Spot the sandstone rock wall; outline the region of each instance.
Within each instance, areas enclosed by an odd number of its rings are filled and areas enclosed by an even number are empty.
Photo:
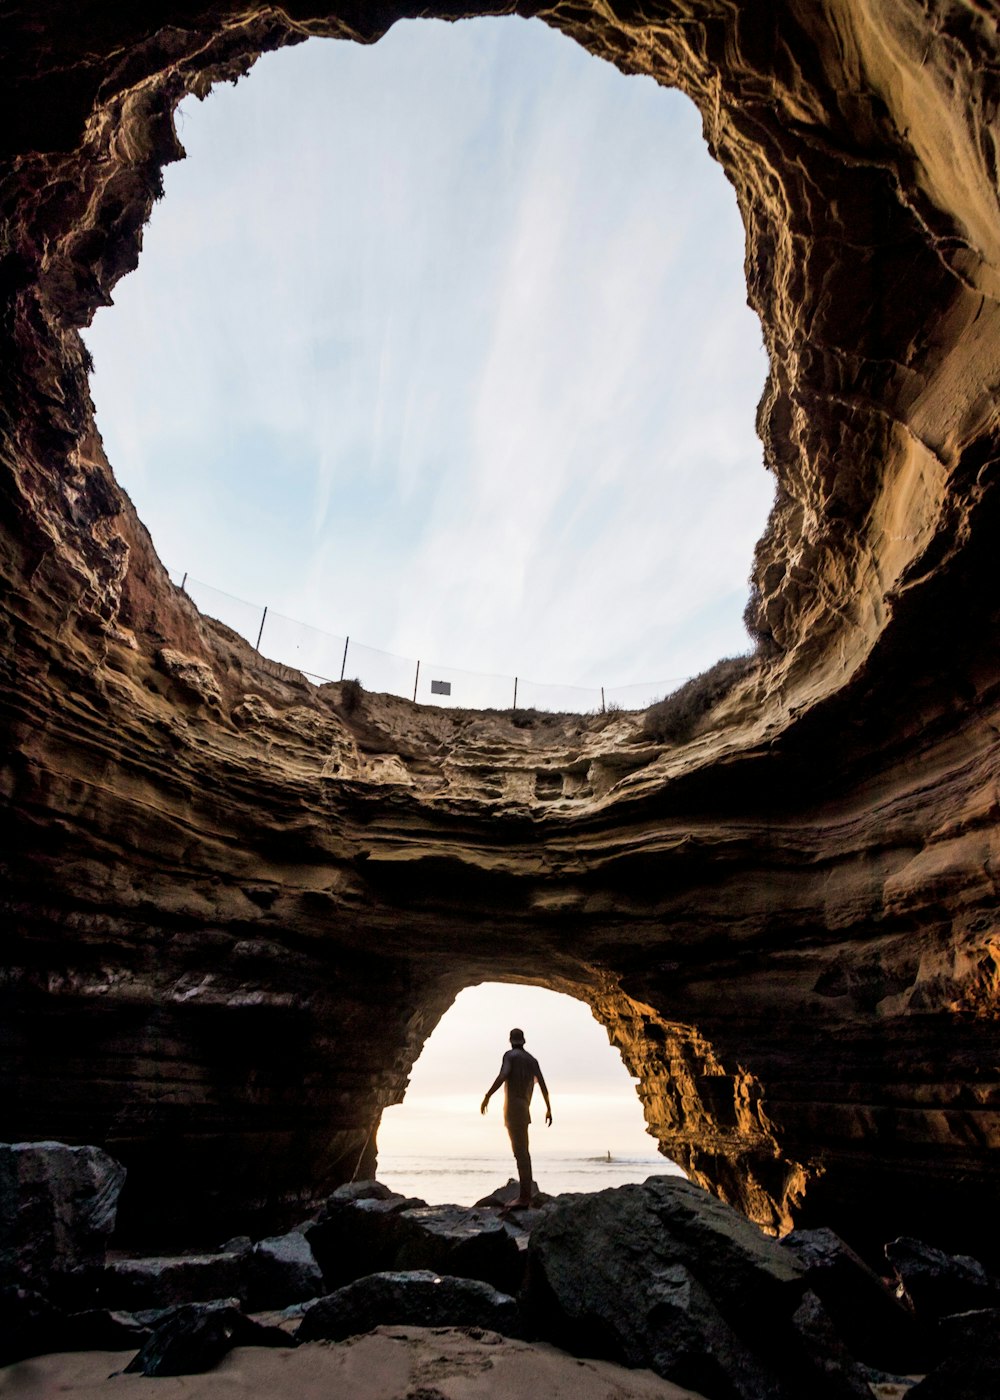
[[[686,745],[651,744],[636,717],[524,717],[427,710],[384,697],[349,698],[264,661],[172,587],[106,460],[95,428],[79,331],[136,259],[163,163],[181,156],[171,114],[182,96],[243,72],[261,51],[317,34],[370,42],[413,7],[194,4],[150,13],[101,3],[54,7],[3,36],[15,117],[4,133],[2,295],[0,706],[10,759],[4,770],[4,1093],[12,1136],[100,1142],[130,1167],[121,1220],[147,1236],[280,1219],[372,1162],[380,1110],[399,1098],[421,1043],[460,987],[488,978],[535,981],[587,999],[638,1076],[650,1129],[692,1175],[772,1229],[821,1218],[855,1241],[904,1229],[967,1246],[997,1195],[997,588],[997,32],[986,8],[957,0],[777,0],[768,6],[680,0],[643,6],[522,6],[620,66],[684,88],[701,108],[708,145],[733,181],[747,227],[747,284],[772,360],[758,421],[778,500],[754,567],[759,664]],[[447,18],[486,10],[458,5],[430,7]]]

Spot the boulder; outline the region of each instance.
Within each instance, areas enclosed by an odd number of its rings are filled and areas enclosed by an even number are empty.
[[[65,1311],[39,1295],[23,1289],[5,1288],[0,1291],[0,1367],[29,1356],[55,1352],[122,1351],[142,1346],[162,1322],[174,1312],[173,1308],[149,1310],[134,1313],[103,1308],[89,1308],[77,1311]],[[237,1308],[239,1300],[224,1300]]]
[[[523,1263],[532,1230],[551,1208],[550,1204],[498,1216],[505,1231],[513,1240],[522,1258],[521,1274],[523,1278]]]
[[[398,1218],[405,1211],[427,1205],[421,1200],[392,1193],[378,1183],[355,1183],[332,1194],[315,1219],[300,1227],[321,1269],[326,1289],[331,1291],[364,1275],[392,1268],[404,1234]]]
[[[838,1334],[831,1318],[820,1298],[811,1291],[807,1291],[793,1316],[792,1323],[812,1363],[812,1368],[823,1381],[822,1394],[853,1396],[855,1400],[871,1400],[872,1394],[866,1369],[850,1353]]]
[[[403,1271],[422,1270],[486,1282],[504,1291],[515,1291],[520,1287],[523,1271],[522,1258],[515,1239],[494,1214],[473,1208],[446,1205],[413,1208],[399,1213],[398,1220],[399,1236],[392,1263],[393,1269]]]
[[[97,1282],[95,1301],[112,1308],[122,1310],[163,1309],[191,1303],[233,1298],[244,1301],[247,1294],[248,1255],[243,1253],[122,1259],[107,1263]]]
[[[253,1242],[250,1236],[244,1235],[240,1235],[232,1238],[221,1245],[215,1252],[219,1253],[236,1254],[247,1254],[252,1248]]]
[[[514,1337],[523,1336],[518,1306],[513,1298],[480,1281],[439,1275],[429,1271],[378,1273],[362,1278],[307,1306],[295,1337],[298,1342],[321,1340],[337,1341],[366,1332],[379,1325],[435,1327],[476,1327]]]
[[[983,1309],[943,1318],[939,1325],[939,1339],[943,1360],[920,1382],[907,1393],[907,1400],[983,1400],[1000,1395],[1000,1309]]]
[[[363,1200],[381,1200],[400,1199],[400,1194],[392,1191],[389,1187],[373,1179],[345,1183],[335,1189],[327,1199],[327,1207],[341,1203],[351,1203]]]
[[[138,1373],[150,1377],[195,1374],[212,1369],[233,1346],[295,1346],[295,1340],[279,1328],[262,1326],[244,1315],[228,1299],[214,1302],[186,1304],[174,1310],[158,1324],[139,1352],[125,1368],[125,1373]]]
[[[509,1206],[519,1197],[520,1191],[519,1182],[513,1178],[509,1178],[506,1184],[476,1202],[476,1208],[503,1208]],[[556,1199],[543,1193],[538,1189],[537,1184],[532,1182],[532,1207],[536,1208],[550,1203]]]
[[[1000,1286],[979,1261],[971,1256],[953,1255],[913,1238],[901,1237],[885,1245],[885,1254],[899,1282],[899,1295],[908,1300],[920,1321],[935,1320],[951,1314],[1000,1306]]]
[[[93,1308],[65,1315],[60,1325],[58,1350],[73,1351],[107,1350],[120,1351],[142,1346],[153,1332],[153,1323],[137,1314],[103,1308]]]
[[[63,1315],[46,1297],[30,1289],[11,1285],[0,1286],[0,1368],[25,1358],[60,1349]]]
[[[248,1280],[248,1306],[254,1309],[280,1308],[317,1297],[324,1293],[323,1276],[309,1243],[300,1232],[295,1231],[288,1234],[264,1239],[254,1245],[247,1258]]]
[[[72,1147],[56,1142],[0,1144],[0,1284],[40,1288],[44,1293],[51,1277],[104,1262],[108,1238],[114,1228],[118,1198],[125,1179],[125,1169],[101,1149],[91,1146]]]
[[[976,1350],[1000,1337],[1000,1307],[991,1309],[973,1310],[963,1313],[946,1316],[939,1321],[937,1328],[941,1352],[951,1354],[964,1349]]]
[[[835,1334],[816,1298],[801,1312],[806,1293],[805,1270],[791,1252],[763,1234],[744,1217],[691,1183],[674,1177],[654,1177],[645,1183],[559,1200],[535,1227],[528,1245],[527,1321],[535,1333],[577,1353],[652,1369],[666,1379],[700,1392],[710,1400],[778,1400],[858,1395],[856,1376],[843,1374],[841,1349],[829,1341]]]
[[[891,1372],[926,1369],[924,1358],[926,1349],[912,1315],[868,1265],[832,1230],[819,1228],[794,1231],[781,1240],[781,1246],[793,1255],[803,1269],[806,1285],[821,1301],[839,1336],[855,1356],[877,1369]]]
[[[479,1279],[502,1289],[517,1289],[523,1272],[517,1241],[518,1227],[509,1229],[490,1211],[453,1205],[429,1206],[420,1199],[399,1196],[377,1182],[353,1183],[334,1192],[314,1219],[299,1227],[320,1266],[328,1291],[371,1273],[427,1270],[440,1274]]]

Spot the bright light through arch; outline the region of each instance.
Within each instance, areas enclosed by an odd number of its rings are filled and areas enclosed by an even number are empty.
[[[658,1153],[655,1140],[648,1135],[634,1082],[587,1005],[570,996],[529,985],[486,983],[463,990],[436,1028],[415,1065],[404,1102],[385,1111],[378,1137],[379,1179],[397,1191],[431,1201],[472,1204],[516,1174],[503,1119],[503,1091],[495,1095],[485,1118],[479,1111],[480,1101],[496,1076],[513,1025],[524,1029],[527,1048],[537,1057],[546,1079],[553,1108],[553,1126],[545,1128],[543,1103],[537,1088],[532,1103],[531,1149],[535,1181],[544,1193],[593,1190],[681,1170]]]

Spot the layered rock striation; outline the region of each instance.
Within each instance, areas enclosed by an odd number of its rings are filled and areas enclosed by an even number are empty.
[[[381,1109],[400,1098],[421,1045],[460,988],[487,978],[541,983],[587,1000],[637,1078],[651,1132],[694,1178],[772,1230],[823,1222],[858,1244],[901,1232],[968,1249],[997,1198],[997,584],[997,386],[1000,381],[996,18],[974,0],[778,0],[765,7],[710,0],[628,6],[430,5],[419,14],[521,13],[560,27],[599,56],[685,90],[701,109],[708,146],[732,180],[746,224],[748,298],[760,316],[772,368],[758,420],[778,498],[753,571],[757,663],[684,744],[653,742],[637,716],[558,717],[427,710],[387,697],[354,697],[267,662],[173,587],[102,452],[79,331],[135,262],[163,165],[182,156],[171,116],[181,97],[242,74],[262,51],[317,35],[371,43],[414,6],[195,3],[125,11],[97,1],[6,21],[4,83],[14,102],[3,140],[0,701],[5,738],[3,1089],[11,1137],[102,1144],[128,1167],[120,1224],[144,1239],[290,1221],[341,1181],[372,1174]]]

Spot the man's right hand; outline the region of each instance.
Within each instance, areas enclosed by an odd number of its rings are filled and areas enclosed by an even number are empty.
[[[489,1097],[487,1096],[482,1101],[480,1110],[482,1115],[484,1115],[487,1113],[489,1102]]]

